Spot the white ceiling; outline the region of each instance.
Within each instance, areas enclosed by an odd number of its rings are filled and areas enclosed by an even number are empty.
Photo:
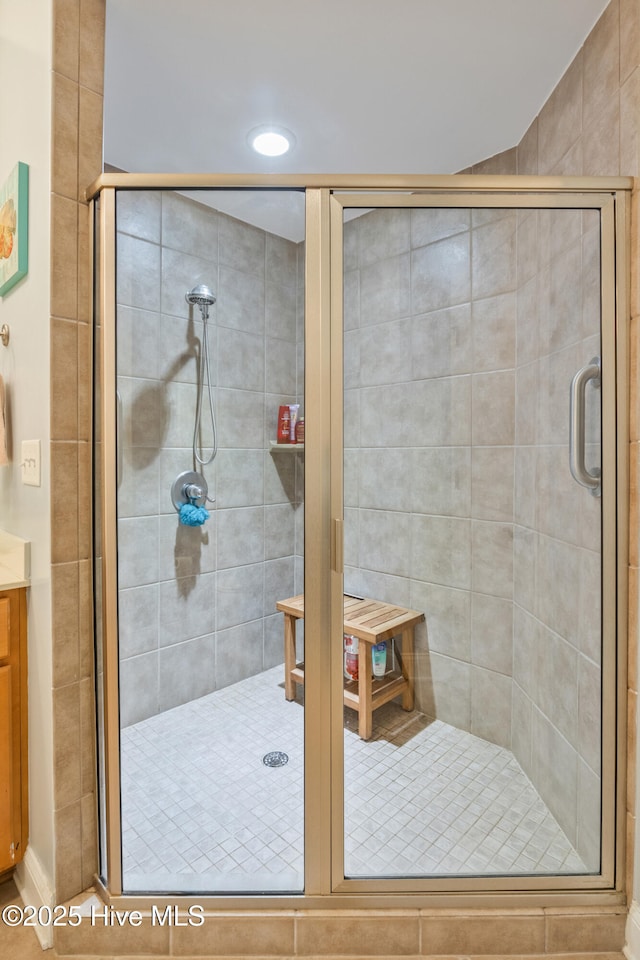
[[[319,0],[107,0],[104,162],[131,172],[452,173],[516,144],[535,117],[606,6],[608,0]],[[301,239],[301,203],[295,196],[263,194],[262,202],[228,194],[214,206],[295,240]],[[283,158],[263,159],[249,149],[246,138],[250,128],[269,122],[285,126],[296,135],[296,147]]]

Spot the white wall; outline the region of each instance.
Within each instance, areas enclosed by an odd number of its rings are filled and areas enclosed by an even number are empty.
[[[30,167],[29,274],[0,300],[0,324],[8,323],[12,335],[8,349],[0,345],[0,373],[5,381],[10,403],[11,463],[0,468],[0,527],[31,541],[31,586],[28,595],[29,671],[29,747],[30,849],[35,854],[51,888],[54,868],[53,801],[52,680],[49,445],[50,431],[50,356],[49,333],[50,248],[50,179],[52,55],[52,5],[50,0],[0,0],[0,182],[20,160]],[[20,457],[21,441],[40,438],[42,451],[42,485],[37,488],[21,484]]]

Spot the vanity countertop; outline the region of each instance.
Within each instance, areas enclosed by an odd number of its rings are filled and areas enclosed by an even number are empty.
[[[30,542],[0,529],[0,591],[30,586]]]

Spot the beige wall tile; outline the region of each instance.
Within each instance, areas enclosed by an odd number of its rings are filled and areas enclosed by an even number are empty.
[[[78,182],[78,87],[77,83],[60,74],[53,73],[52,157],[52,191],[75,200],[77,194]]]
[[[50,363],[51,385],[51,440],[75,440],[77,435],[78,421],[78,402],[77,397],[78,375],[78,348],[77,325],[75,321],[61,320],[54,317],[51,321],[51,359]]]
[[[54,826],[56,842],[55,879],[56,900],[61,903],[76,895],[82,888],[82,842],[81,809],[81,801],[77,800],[67,806],[57,810],[54,816]],[[56,928],[59,932],[64,928]]]
[[[582,175],[584,167],[583,158],[583,144],[581,136],[557,162],[547,167],[543,168],[541,160],[539,173],[560,176],[577,176]]]
[[[102,171],[102,142],[103,100],[102,96],[81,86],[79,96],[79,138],[78,161],[78,200],[84,200],[86,188],[91,184]]]
[[[562,158],[581,135],[582,115],[583,55],[580,51],[545,104],[538,118],[538,174],[547,173]]]
[[[97,854],[98,836],[98,823],[95,793],[92,792],[82,797],[81,802],[82,855],[82,886],[85,890],[93,884],[95,875],[98,870],[98,858]]]
[[[336,911],[330,914],[322,913],[315,915],[306,912],[296,918],[296,952],[302,956],[332,955],[385,957],[419,954],[419,920],[417,914],[374,916],[363,914],[341,913]]]
[[[640,115],[640,68],[636,68],[620,89],[620,149],[619,170],[621,175],[638,176],[640,169],[638,142],[638,126],[637,119]]]
[[[619,0],[620,51],[620,68],[619,81],[622,86],[640,62],[640,3],[636,0]]]
[[[80,679],[93,678],[94,670],[93,606],[92,560],[83,560],[78,563],[78,631]]]
[[[583,134],[583,175],[596,176],[617,175],[620,169],[620,96],[617,89],[589,124],[585,123]]]
[[[78,604],[79,598],[78,567],[76,563],[55,564],[52,568],[53,683],[54,688],[68,684],[78,680],[80,675],[78,636]]]
[[[77,205],[75,201],[55,195],[52,198],[52,237],[51,290],[51,311],[52,315],[69,319],[77,319]]]
[[[611,0],[585,42],[583,50],[583,123],[585,128],[594,122],[606,109],[610,99],[617,94],[620,84],[619,0]]]
[[[502,916],[496,913],[477,916],[437,916],[421,918],[421,927],[423,954],[450,954],[499,955],[537,953],[545,953],[545,922],[541,911],[529,916],[516,917]]]
[[[517,149],[513,147],[492,156],[472,166],[472,173],[480,175],[498,174],[507,175],[517,173]]]
[[[64,75],[72,80],[78,81],[79,59],[79,36],[80,0],[55,0],[53,6],[54,28],[53,51],[53,69],[57,72]]]
[[[78,560],[78,452],[76,443],[64,442],[54,442],[51,446],[51,492],[52,532],[52,560],[54,564]]]
[[[77,235],[78,251],[78,320],[84,323],[89,323],[92,315],[92,288],[91,275],[92,271],[89,224],[89,206],[84,203],[78,203],[78,231]]]
[[[103,93],[104,75],[104,51],[105,17],[106,4],[104,0],[80,0],[79,72],[79,81],[81,85],[99,94]]]
[[[92,424],[92,336],[91,329],[87,324],[79,323],[77,327],[77,348],[78,352],[77,367],[77,439],[87,442],[91,440]]]
[[[93,678],[86,678],[79,683],[80,730],[80,751],[81,795],[84,796],[92,793],[95,789],[96,771],[95,728],[95,716],[96,710]]]
[[[172,955],[193,957],[200,956],[210,957],[227,956],[269,956],[280,957],[293,955],[295,951],[294,942],[294,913],[284,911],[272,914],[256,914],[246,911],[233,916],[218,916],[207,919],[202,926],[192,926],[176,927],[172,929],[171,944]]]
[[[521,140],[517,147],[517,173],[521,175],[536,175],[538,172],[538,121],[537,117],[531,124]]]
[[[54,744],[54,768],[55,802],[57,810],[79,799],[81,793],[80,717],[80,686],[77,682],[54,690],[54,724],[56,732]]]
[[[122,927],[115,924],[103,924],[98,920],[92,925],[89,921],[75,927],[68,926],[56,928],[55,949],[59,956],[82,954],[92,957],[116,957],[121,958],[170,956],[170,937],[171,929],[167,926],[151,925],[150,918],[146,918],[141,926],[127,924]]]
[[[613,915],[601,914],[594,916],[580,914],[555,915],[552,910],[546,912],[546,947],[548,954],[558,953],[612,951],[621,950],[624,943],[625,911]]]
[[[77,520],[78,526],[78,558],[82,560],[89,559],[91,554],[92,518],[92,496],[91,447],[87,442],[78,443],[78,516]]]

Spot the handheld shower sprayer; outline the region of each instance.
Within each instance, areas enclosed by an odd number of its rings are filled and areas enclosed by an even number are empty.
[[[193,442],[193,454],[196,464],[204,466],[212,462],[217,452],[217,439],[210,367],[208,332],[209,307],[216,303],[216,298],[210,288],[204,284],[199,284],[185,294],[185,299],[188,304],[198,306],[202,315],[203,329],[197,390],[197,400]],[[198,443],[198,436],[200,429],[202,406],[202,394],[206,372],[208,395],[213,437],[211,454],[206,458]]]
[[[190,291],[185,294],[185,299],[188,304],[199,306],[204,320],[208,318],[208,308],[216,302],[216,298],[209,287],[203,283],[195,287]]]

